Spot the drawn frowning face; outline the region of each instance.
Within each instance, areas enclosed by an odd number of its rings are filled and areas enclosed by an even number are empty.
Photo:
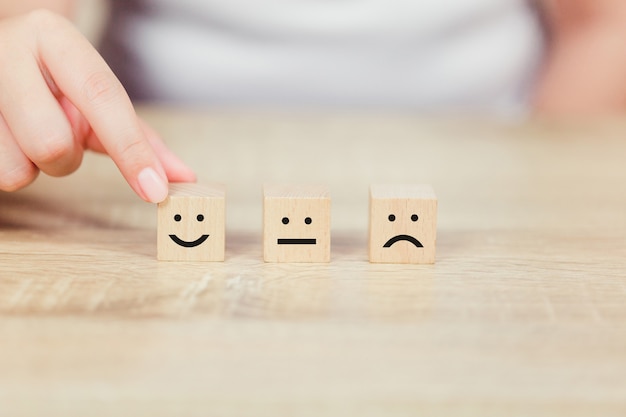
[[[413,236],[405,234],[400,234],[390,238],[383,246],[383,248],[391,248],[395,244],[399,242],[404,241],[408,242],[412,244],[417,248],[424,248],[421,242]],[[388,216],[388,222],[396,222],[396,217],[393,213]],[[419,220],[419,216],[416,214],[412,214],[410,218],[412,222],[416,222]]]
[[[435,257],[437,201],[432,188],[424,186],[372,186],[370,200],[370,232],[369,249],[371,262],[388,263],[434,263]]]

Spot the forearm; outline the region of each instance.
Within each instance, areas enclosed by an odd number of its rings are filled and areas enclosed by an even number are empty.
[[[76,0],[21,0],[17,1],[13,0],[0,0],[0,19],[23,14],[36,9],[44,8],[67,17],[71,17],[75,6]]]
[[[622,111],[626,108],[626,49],[623,45],[626,41],[626,3],[622,0],[544,0],[545,11],[549,40],[545,66],[536,87],[534,99],[535,108],[539,113],[556,115],[595,114]]]

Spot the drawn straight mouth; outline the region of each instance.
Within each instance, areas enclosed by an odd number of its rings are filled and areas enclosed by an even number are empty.
[[[177,236],[172,234],[168,236],[177,244],[181,246],[189,248],[198,246],[199,245],[206,241],[206,239],[210,236],[208,235],[203,235],[197,239],[193,241],[186,241],[179,238]]]
[[[315,245],[316,243],[316,239],[292,239],[281,238],[277,239],[277,244],[281,245],[282,244],[306,245]]]
[[[390,239],[385,243],[383,247],[387,248],[392,246],[394,244],[399,241],[407,241],[412,243],[417,247],[423,247],[423,245],[415,238],[409,235],[399,235]]]

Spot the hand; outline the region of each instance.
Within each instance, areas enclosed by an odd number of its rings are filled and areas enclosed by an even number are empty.
[[[539,114],[554,116],[594,116],[612,114],[622,115],[626,107],[626,51],[623,45],[626,34],[626,2],[613,0],[545,0],[540,2],[548,32],[546,54],[544,67],[536,84],[533,98],[535,109]]]
[[[147,201],[156,203],[165,199],[168,192],[168,181],[195,181],[195,176],[136,115],[131,102],[122,85],[96,50],[68,20],[51,12],[42,10],[0,21],[0,190],[13,191],[32,183],[40,171],[53,176],[69,175],[79,167],[84,151],[88,149],[109,154],[129,184],[138,195]]]

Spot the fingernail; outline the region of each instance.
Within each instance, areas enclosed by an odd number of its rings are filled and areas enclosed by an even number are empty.
[[[165,200],[168,194],[168,185],[156,172],[153,168],[148,167],[143,169],[138,176],[138,183],[145,197],[152,203],[159,203]]]

